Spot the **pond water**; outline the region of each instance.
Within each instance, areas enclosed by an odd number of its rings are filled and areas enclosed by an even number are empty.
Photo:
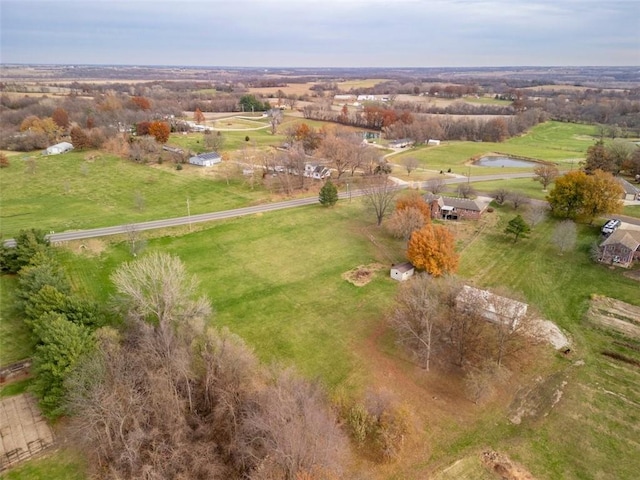
[[[536,162],[513,158],[505,156],[485,156],[476,161],[475,165],[479,166],[490,167],[532,167],[538,165]]]

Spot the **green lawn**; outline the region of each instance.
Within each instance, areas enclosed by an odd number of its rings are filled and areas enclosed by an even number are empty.
[[[573,339],[577,357],[586,363],[581,367],[573,367],[567,361],[564,370],[568,382],[563,399],[545,421],[528,423],[515,430],[511,438],[495,439],[495,448],[501,448],[528,467],[536,478],[578,478],[635,479],[640,468],[637,439],[638,409],[629,405],[640,405],[640,392],[637,388],[640,378],[639,369],[603,357],[599,351],[612,343],[608,333],[595,330],[586,325],[583,319],[591,294],[605,295],[636,304],[640,303],[638,282],[624,277],[620,269],[614,270],[592,263],[588,255],[589,247],[599,234],[594,227],[580,226],[579,242],[575,251],[560,256],[549,241],[555,222],[548,221],[536,227],[529,238],[514,244],[501,233],[506,221],[514,215],[507,207],[501,209],[504,213],[496,230],[480,237],[465,250],[461,265],[461,275],[472,278],[481,286],[506,285],[524,294],[528,301],[569,333]]]
[[[596,128],[591,125],[574,124],[550,121],[536,126],[526,133],[518,137],[511,138],[502,143],[484,142],[446,142],[437,147],[419,147],[390,158],[393,163],[400,163],[403,157],[412,156],[420,159],[421,167],[438,171],[452,169],[453,173],[468,175],[469,167],[466,163],[473,159],[489,153],[501,153],[558,163],[560,167],[568,169],[577,167],[578,161],[584,158],[586,151],[596,140]],[[496,168],[471,166],[471,176],[506,172],[529,171],[533,168]]]
[[[15,306],[15,290],[17,286],[17,280],[16,276],[4,275],[0,275],[0,365],[5,365],[30,357],[33,346],[29,329],[21,318],[17,314]]]
[[[5,480],[86,480],[84,461],[72,452],[65,450],[58,450],[47,454],[43,457],[29,461],[14,468],[7,472],[3,473],[0,477]]]
[[[187,215],[187,199],[189,199],[191,214],[230,209],[248,205],[265,199],[267,193],[259,187],[252,190],[240,180],[232,180],[230,185],[214,176],[215,167],[206,172],[200,167],[185,165],[184,170],[178,171],[168,165],[155,166],[141,165],[103,154],[100,160],[87,162],[83,152],[72,152],[64,155],[37,158],[36,173],[29,173],[22,161],[14,157],[9,168],[0,170],[0,198],[2,203],[0,230],[4,237],[11,237],[21,229],[36,228],[57,231],[83,229]]]

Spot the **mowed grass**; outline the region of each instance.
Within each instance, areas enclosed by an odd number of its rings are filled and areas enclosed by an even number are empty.
[[[0,230],[5,238],[13,236],[21,229],[35,228],[57,231],[91,228],[182,216],[187,216],[187,198],[191,214],[230,209],[248,205],[265,198],[266,194],[260,187],[252,190],[240,180],[231,181],[230,185],[215,176],[215,168],[206,171],[200,167],[187,165],[179,172],[169,165],[154,166],[142,165],[107,155],[101,155],[99,160],[85,161],[86,153],[73,152],[62,155],[36,158],[36,170],[31,174],[25,162],[18,157],[12,157],[10,167],[0,170],[0,196],[2,204],[0,215]]]
[[[468,161],[490,153],[499,153],[512,155],[557,163],[561,169],[576,168],[580,159],[584,158],[587,150],[597,139],[595,126],[549,121],[534,127],[528,132],[518,137],[511,138],[502,143],[486,142],[447,142],[435,147],[422,147],[410,150],[390,158],[393,163],[401,163],[402,158],[412,156],[420,160],[421,167],[438,171],[452,169],[453,173],[468,174],[469,168]],[[509,172],[530,171],[534,168],[497,168],[481,167],[471,165],[471,176]]]
[[[30,357],[33,348],[33,344],[29,329],[17,312],[15,294],[17,286],[17,277],[14,275],[0,275],[0,366],[5,365]]]
[[[331,209],[315,206],[299,208],[210,224],[208,228],[188,235],[150,240],[146,251],[160,250],[177,254],[201,283],[201,290],[210,300],[215,310],[212,325],[227,327],[244,338],[264,361],[296,365],[305,375],[320,379],[332,388],[353,388],[361,385],[367,374],[366,362],[353,354],[353,346],[364,337],[392,299],[396,282],[390,279],[387,267],[378,272],[373,281],[364,287],[356,287],[342,279],[341,274],[358,266],[375,262],[386,264],[403,259],[401,251],[397,251],[398,257],[390,259],[369,238],[367,232],[374,219],[364,211],[360,202],[342,203]],[[122,243],[99,257],[80,257],[67,253],[65,259],[70,276],[77,279],[76,287],[95,297],[107,298],[114,288],[109,284],[109,275],[120,262],[131,259]]]
[[[575,367],[568,361],[564,370],[568,382],[562,399],[545,420],[521,425],[513,437],[495,441],[497,446],[528,467],[536,478],[559,478],[572,479],[591,478],[614,479],[635,479],[640,468],[637,440],[640,398],[640,373],[638,368],[603,357],[599,352],[611,343],[608,334],[591,328],[583,319],[591,294],[610,296],[636,305],[640,303],[638,282],[624,277],[619,269],[612,270],[589,260],[589,247],[599,237],[594,227],[580,226],[579,241],[575,251],[560,256],[549,240],[556,222],[551,220],[537,226],[529,238],[514,244],[500,232],[514,213],[506,207],[497,211],[502,217],[497,229],[480,237],[467,248],[462,256],[461,273],[483,286],[505,285],[523,294],[529,303],[568,332],[573,340],[574,360],[583,359],[584,365]]]
[[[44,456],[24,463],[4,473],[0,477],[4,480],[84,480],[88,477],[85,474],[86,465],[85,461],[72,451],[63,449],[48,453]]]

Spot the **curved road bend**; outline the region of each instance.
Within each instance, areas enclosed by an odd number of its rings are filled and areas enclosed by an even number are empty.
[[[318,202],[318,197],[302,198],[229,210],[181,217],[92,229],[62,232],[50,234],[46,236],[52,243],[114,235],[126,233],[131,230],[140,231],[164,228],[225,219],[314,204]],[[513,173],[509,174],[477,176],[469,178],[463,177],[445,179],[445,183],[450,184],[464,183],[469,181],[473,182],[532,177],[533,173]],[[364,195],[363,190],[353,190],[339,193],[339,198],[344,199],[351,197],[358,197]],[[15,246],[15,240],[7,239],[4,244],[10,247]],[[397,186],[401,188],[408,185],[408,183],[399,181]],[[426,186],[428,182],[419,182],[422,188]]]

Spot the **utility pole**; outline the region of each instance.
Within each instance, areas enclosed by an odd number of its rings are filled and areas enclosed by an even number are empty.
[[[187,207],[189,223],[189,230],[191,233],[192,229],[190,214],[190,201],[188,196],[187,198]]]

